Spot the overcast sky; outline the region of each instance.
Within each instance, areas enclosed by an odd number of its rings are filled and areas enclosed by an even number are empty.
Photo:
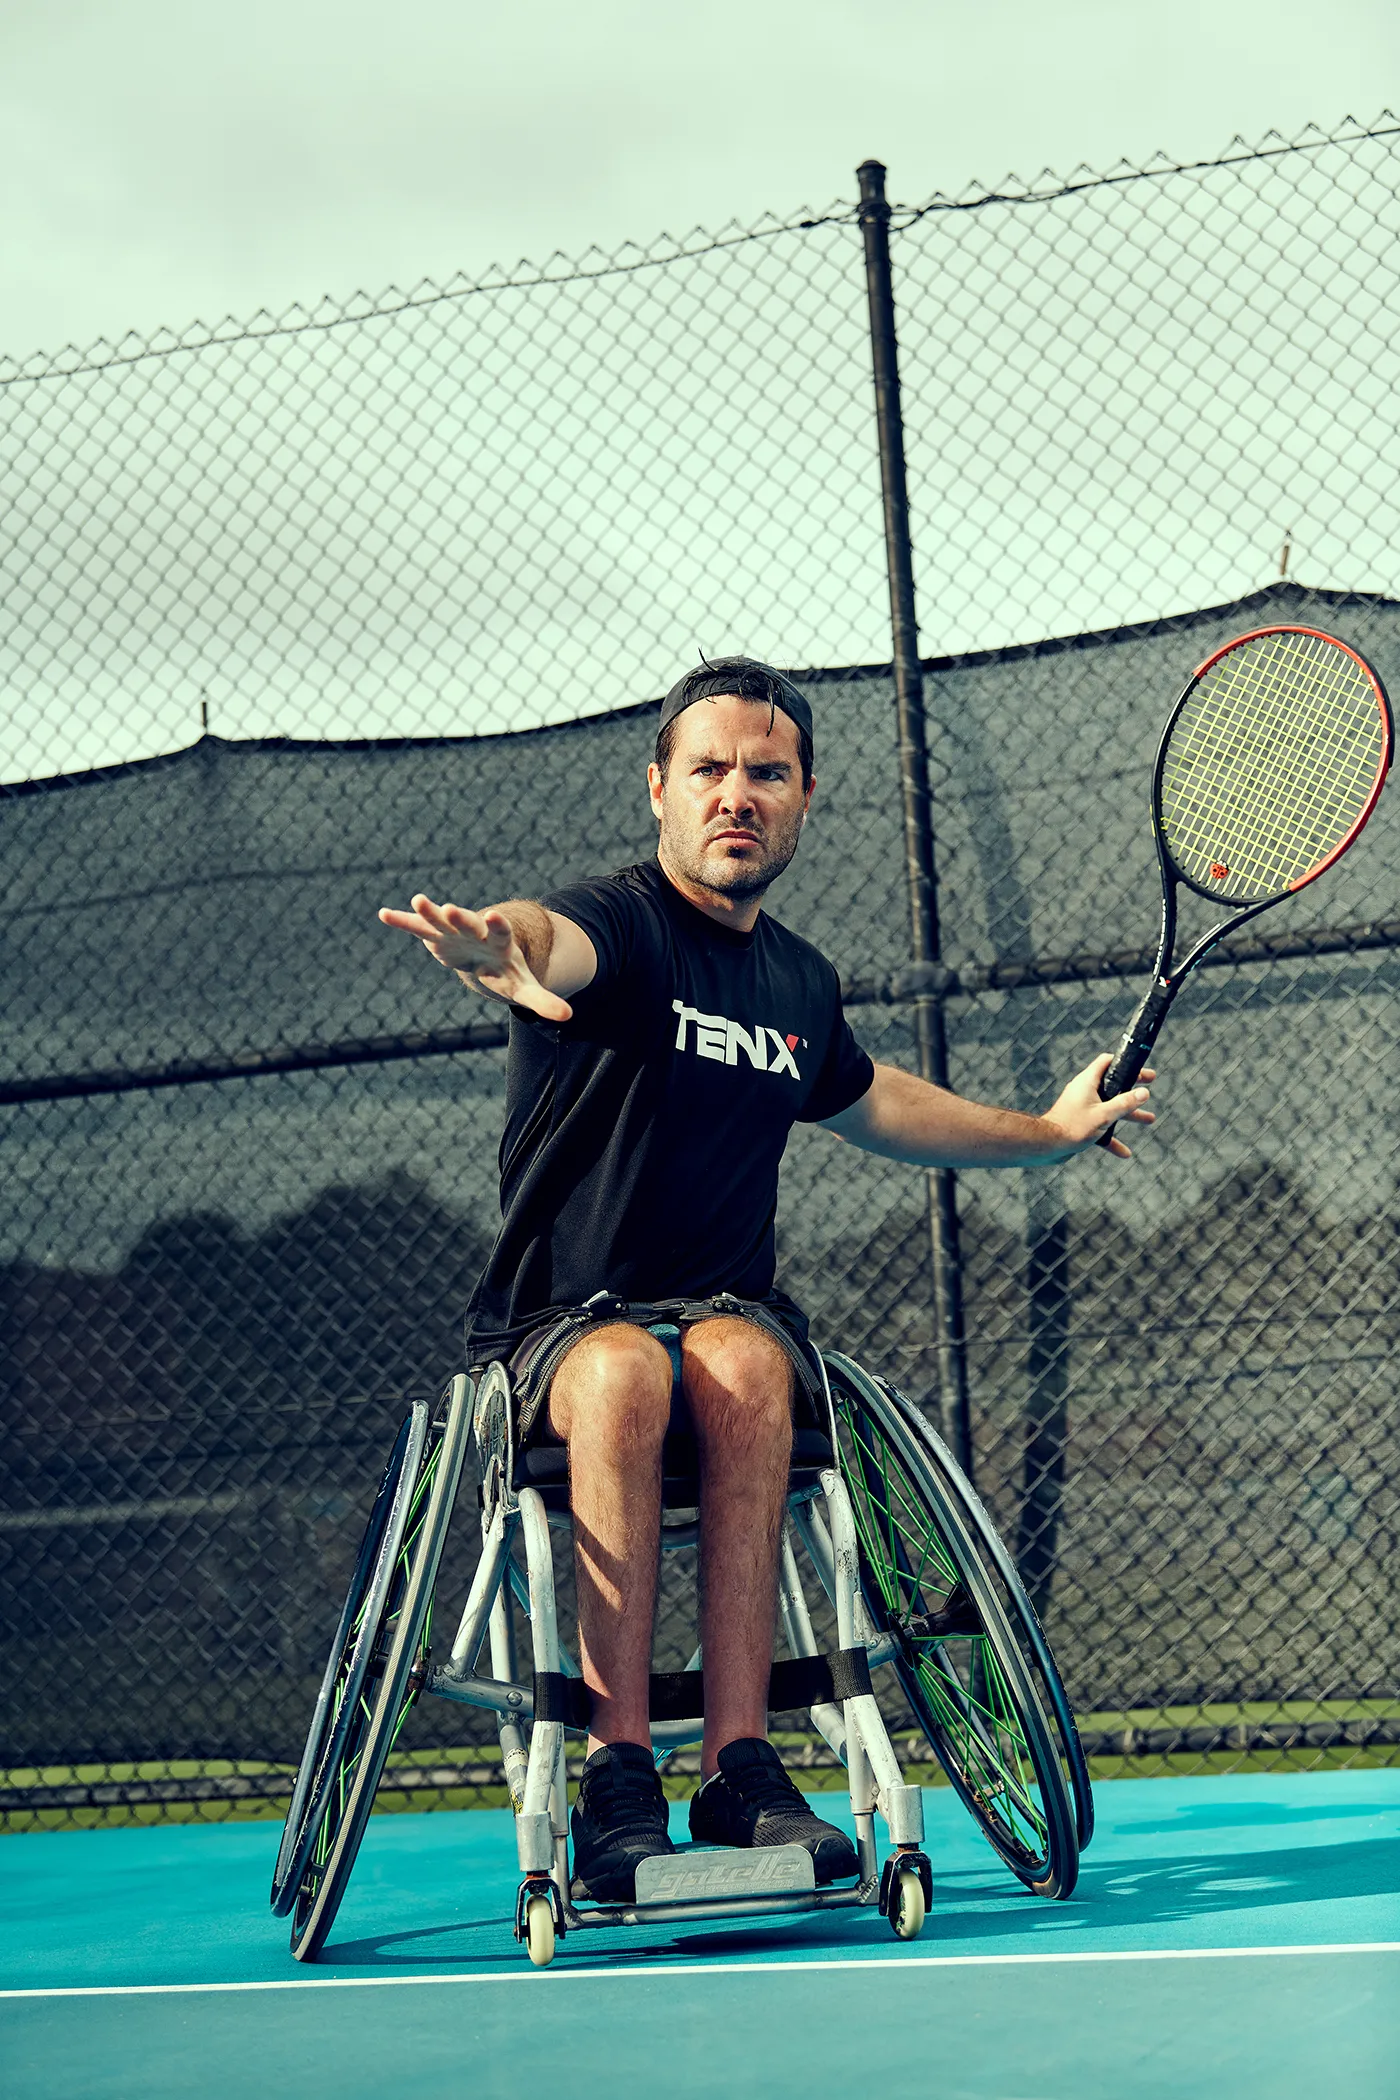
[[[1129,0],[696,0],[517,0],[509,9],[468,0],[101,0],[0,0],[0,148],[7,258],[0,290],[0,347],[14,355],[313,299],[484,270],[488,265],[790,211],[851,193],[854,164],[872,153],[890,164],[892,194],[907,201],[1015,172],[1214,154],[1234,135],[1368,118],[1400,99],[1400,9],[1393,0]]]

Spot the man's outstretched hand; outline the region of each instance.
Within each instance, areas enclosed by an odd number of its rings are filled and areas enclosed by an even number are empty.
[[[1149,1097],[1146,1085],[1139,1084],[1107,1100],[1100,1099],[1098,1088],[1113,1059],[1109,1054],[1100,1055],[1070,1081],[1047,1114],[1046,1120],[1064,1129],[1077,1151],[1093,1144],[1107,1127],[1122,1120],[1149,1126],[1156,1120],[1153,1112],[1145,1106]],[[1115,1135],[1106,1148],[1119,1158],[1132,1158],[1130,1148]],[[1156,1071],[1145,1068],[1140,1075],[1141,1081],[1155,1081]]]
[[[567,1022],[572,1016],[572,1008],[537,979],[505,913],[492,909],[481,914],[453,904],[438,905],[421,892],[413,897],[411,911],[382,908],[377,915],[382,923],[417,937],[441,965],[454,971],[465,984],[489,996],[526,1008],[549,1022]]]

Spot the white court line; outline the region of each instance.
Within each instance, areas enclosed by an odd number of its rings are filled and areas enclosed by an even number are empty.
[[[739,1978],[762,1975],[879,1969],[946,1968],[1196,1960],[1400,1953],[1400,1941],[1367,1943],[1311,1944],[1225,1948],[1046,1952],[978,1955],[860,1957],[769,1962],[658,1963],[591,1969],[564,1964],[542,1973],[554,1981],[587,1981],[711,1975]],[[0,2000],[231,1993],[292,1990],[515,1983],[539,1980],[541,1973],[523,1965],[509,1971],[399,1976],[308,1976],[260,1981],[0,1989]]]

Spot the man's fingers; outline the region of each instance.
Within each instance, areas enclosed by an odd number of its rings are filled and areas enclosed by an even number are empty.
[[[382,924],[411,934],[420,939],[432,939],[438,937],[436,929],[414,912],[390,908],[381,908],[377,915]]]
[[[1155,1120],[1155,1114],[1144,1105],[1149,1098],[1147,1086],[1137,1085],[1102,1104],[1105,1120],[1111,1123],[1126,1119],[1138,1125],[1151,1125]],[[1127,1144],[1114,1133],[1110,1138],[1106,1148],[1114,1157],[1129,1161],[1133,1155]]]
[[[424,893],[418,893],[411,898],[412,908],[434,928],[438,936],[454,930],[449,914],[454,907],[442,907]]]
[[[509,925],[496,914],[481,914],[453,904],[445,904],[441,913],[445,928],[452,932],[463,934],[494,947],[503,946],[494,936],[494,921],[506,926],[507,940],[505,946],[509,944]]]
[[[1079,1149],[1095,1142],[1121,1160],[1133,1157],[1129,1147],[1112,1131],[1115,1124],[1124,1122],[1148,1127],[1156,1118],[1147,1104],[1150,1098],[1148,1083],[1156,1077],[1155,1069],[1144,1066],[1136,1083],[1103,1100],[1098,1093],[1114,1060],[1111,1053],[1100,1053],[1071,1080],[1049,1115],[1072,1134]]]
[[[409,933],[422,940],[440,940],[453,930],[433,901],[420,893],[411,900],[412,908],[406,911],[398,908],[380,908],[377,915],[381,923]]]
[[[1133,1120],[1151,1120],[1151,1113],[1143,1108],[1150,1097],[1148,1087],[1139,1084],[1104,1102],[1105,1120],[1110,1121],[1118,1118],[1131,1116]]]
[[[1085,1069],[1083,1077],[1092,1082],[1096,1092],[1113,1061],[1112,1053],[1101,1053],[1095,1057]],[[1137,1084],[1154,1082],[1158,1075],[1156,1069],[1151,1067],[1143,1067],[1138,1075]],[[1116,1098],[1127,1099],[1127,1093]]]
[[[452,904],[440,906],[422,892],[412,898],[412,909],[408,911],[383,907],[377,915],[383,924],[407,932],[428,943],[439,943],[464,937],[503,956],[508,951],[511,937],[508,922],[496,914],[482,915]]]
[[[489,911],[483,915],[463,914],[474,920],[482,929],[482,936],[503,956],[508,953],[514,940],[514,933],[509,921],[501,912]]]
[[[488,947],[503,960],[508,954],[515,938],[509,920],[501,913],[493,910],[482,914],[448,902],[440,906],[425,896],[413,898],[414,907],[437,928],[440,936],[463,935]]]

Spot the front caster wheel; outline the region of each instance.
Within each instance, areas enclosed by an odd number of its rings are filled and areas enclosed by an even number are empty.
[[[552,1962],[557,1948],[552,1904],[547,1896],[537,1895],[529,1898],[526,1905],[526,1939],[529,1958],[535,1967],[544,1967]]]
[[[902,1940],[913,1940],[919,1936],[926,1918],[926,1904],[921,1878],[917,1872],[905,1869],[896,1875],[889,1909],[890,1922],[895,1935]]]

